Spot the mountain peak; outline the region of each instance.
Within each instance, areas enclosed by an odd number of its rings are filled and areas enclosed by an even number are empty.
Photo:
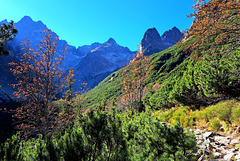
[[[0,25],[4,23],[7,24],[8,24],[8,23],[7,19],[6,19],[2,21],[1,20]]]
[[[33,22],[32,18],[28,16],[24,16],[19,22],[24,22],[25,23],[29,22]]]
[[[171,29],[174,30],[180,30],[175,26]]]
[[[161,41],[160,35],[157,30],[157,29],[153,27],[153,28],[148,29],[145,33],[144,36],[143,40],[144,39],[148,39],[149,38],[157,40],[157,41]]]
[[[174,44],[180,40],[183,36],[183,35],[180,31],[175,25],[173,28],[165,32],[164,33],[162,36],[163,41],[164,41],[173,45]]]
[[[149,29],[145,32],[145,33],[141,42],[139,48],[140,53],[144,53],[144,55],[150,55],[154,53],[158,52],[162,50],[162,48],[165,48],[162,45],[162,40],[159,33],[158,32],[156,28],[151,28]]]
[[[116,41],[112,38],[110,37],[107,42],[108,43],[112,44],[116,44]]]

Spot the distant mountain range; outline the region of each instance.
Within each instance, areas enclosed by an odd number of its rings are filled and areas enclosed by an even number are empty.
[[[74,90],[77,92],[80,86],[80,82],[86,82],[89,89],[93,88],[106,77],[114,71],[115,71],[122,67],[131,60],[135,52],[131,51],[126,47],[123,47],[117,44],[113,38],[109,38],[109,40],[103,43],[96,42],[90,45],[86,45],[78,47],[73,46],[69,45],[68,50],[63,65],[65,65],[67,69],[74,68],[76,79]],[[15,79],[14,78],[9,71],[8,62],[19,61],[19,57],[18,53],[22,53],[20,43],[21,45],[21,41],[29,40],[33,48],[44,38],[41,32],[47,29],[47,26],[40,21],[34,21],[28,16],[24,16],[19,22],[15,23],[18,33],[14,40],[6,43],[5,48],[11,53],[7,56],[1,56],[0,59],[0,84],[5,91],[10,94],[15,91],[8,85],[14,83]],[[175,27],[170,30],[166,31],[161,37],[158,32],[155,28],[147,30],[140,44],[140,51],[146,55],[150,55],[157,52],[161,51],[173,45],[181,39],[182,35],[180,31]],[[58,46],[57,51],[62,51],[65,47],[67,43],[65,40],[59,40],[57,43]],[[5,20],[0,22],[0,26],[3,23],[9,23]],[[53,36],[58,36],[55,32]]]

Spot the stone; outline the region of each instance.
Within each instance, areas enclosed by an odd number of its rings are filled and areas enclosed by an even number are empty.
[[[197,143],[197,145],[200,145],[204,142],[202,140],[198,140]]]
[[[231,140],[230,144],[233,145],[239,144],[240,142],[240,140],[238,139],[235,139]]]
[[[233,149],[232,148],[232,152],[238,152],[239,148],[238,147]]]
[[[240,153],[236,155],[235,158],[237,161],[240,161]]]
[[[221,126],[219,130],[222,132],[224,132],[224,126]]]
[[[229,138],[222,136],[215,136],[214,139],[215,141],[221,144],[228,145],[230,142],[230,138]]]
[[[231,152],[229,153],[222,158],[227,161],[231,161],[235,154]]]
[[[207,149],[210,151],[212,151],[214,147],[210,144],[207,144]]]
[[[202,133],[200,129],[197,129],[194,131],[195,135],[200,135]]]
[[[219,158],[223,156],[222,155],[220,152],[214,152],[213,154],[215,158]]]
[[[240,132],[240,126],[238,126],[236,130],[236,133],[239,134]]]
[[[214,135],[214,133],[212,132],[204,132],[206,133],[202,134],[202,138],[205,140],[210,137],[213,137]]]

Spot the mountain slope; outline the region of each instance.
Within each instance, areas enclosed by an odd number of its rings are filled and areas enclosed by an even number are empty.
[[[185,52],[183,52],[183,49],[178,47],[178,45],[169,48],[165,50],[155,54],[151,55],[150,58],[152,61],[152,67],[153,65],[152,74],[146,79],[148,86],[151,86],[158,82],[158,83],[162,84],[161,83],[165,78],[167,73],[169,73],[185,60],[188,56],[189,54]],[[121,73],[122,69],[112,73],[107,77],[96,87],[88,92],[85,96],[85,98],[87,103],[87,107],[92,107],[96,104],[100,102],[104,99],[107,100],[111,100],[120,96],[121,94],[121,88],[120,84],[122,80],[121,75]]]
[[[151,75],[146,80],[148,92],[143,101],[145,106],[156,108],[167,108],[175,106],[177,104],[182,104],[190,106],[195,106],[196,108],[205,107],[216,103],[222,100],[226,100],[239,98],[240,85],[239,78],[239,70],[240,62],[239,64],[240,50],[234,50],[227,55],[212,54],[211,56],[205,55],[200,61],[187,57],[192,53],[187,53],[184,49],[186,48],[186,44],[191,44],[193,39],[190,39],[179,45],[176,45],[156,54],[151,55],[152,65],[153,67]],[[91,107],[102,100],[106,100],[110,101],[121,96],[121,69],[111,74],[98,85],[97,87],[90,91],[91,96],[85,95],[88,105],[86,106]],[[153,87],[156,83],[162,86],[158,89],[153,89]]]

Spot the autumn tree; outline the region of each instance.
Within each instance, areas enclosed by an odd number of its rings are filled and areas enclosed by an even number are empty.
[[[189,49],[193,52],[192,57],[201,58],[204,53],[210,55],[213,53],[218,53],[221,55],[229,53],[233,50],[239,49],[240,45],[240,4],[239,0],[212,0],[208,2],[204,0],[198,0],[195,6],[193,6],[194,12],[188,16],[195,19],[191,27],[186,31],[185,38],[193,37],[193,43],[187,43],[187,49]]]
[[[60,92],[63,86],[61,79],[63,75],[63,70],[60,68],[67,50],[67,45],[64,51],[60,52],[56,52],[58,37],[53,37],[53,33],[49,30],[47,30],[42,32],[45,40],[41,40],[40,45],[37,45],[37,49],[34,50],[29,42],[22,42],[22,50],[25,52],[22,56],[19,63],[10,63],[12,69],[13,74],[17,77],[18,83],[13,86],[18,88],[17,92],[14,93],[17,97],[24,98],[28,103],[17,110],[15,116],[18,120],[17,124],[17,128],[22,130],[22,135],[26,138],[32,137],[34,135],[42,134],[45,138],[47,134],[53,131],[55,123],[56,117],[58,114],[58,108],[52,105],[52,101],[56,99],[56,95]]]
[[[133,111],[135,110],[139,112],[141,112],[143,109],[142,99],[144,96],[145,79],[148,77],[151,72],[151,60],[146,56],[140,53],[137,53],[127,66],[122,71],[121,75],[123,79],[122,86],[122,92],[123,94],[121,99],[121,103],[129,108]]]
[[[7,55],[8,53],[8,51],[4,50],[4,47],[3,47],[5,43],[9,40],[13,40],[16,35],[18,32],[16,28],[14,26],[14,22],[12,21],[8,24],[3,23],[0,28],[0,55]]]
[[[74,94],[73,89],[73,85],[75,81],[73,78],[74,76],[74,71],[72,67],[69,71],[69,73],[67,77],[67,86],[65,86],[69,89],[65,92],[65,97],[66,101],[71,101],[71,99],[72,99]]]
[[[238,97],[240,94],[240,69],[239,71],[240,63],[240,51],[239,53],[240,45],[240,4],[239,0],[212,0],[208,2],[204,0],[198,0],[196,4],[193,8],[196,11],[188,16],[195,19],[191,27],[186,31],[185,38],[191,39],[187,42],[183,41],[186,46],[186,50],[192,52],[191,56],[196,63],[195,65],[196,69],[194,72],[195,88],[197,89],[197,93],[204,93],[204,97],[212,97],[217,100],[222,99],[228,99]]]
[[[75,115],[73,107],[73,96],[76,94],[73,91],[73,85],[75,81],[73,78],[74,76],[74,72],[73,68],[71,68],[67,76],[66,81],[67,82],[66,87],[67,89],[65,93],[65,97],[64,106],[58,118],[58,128],[64,128],[66,127],[72,122],[75,117]]]

